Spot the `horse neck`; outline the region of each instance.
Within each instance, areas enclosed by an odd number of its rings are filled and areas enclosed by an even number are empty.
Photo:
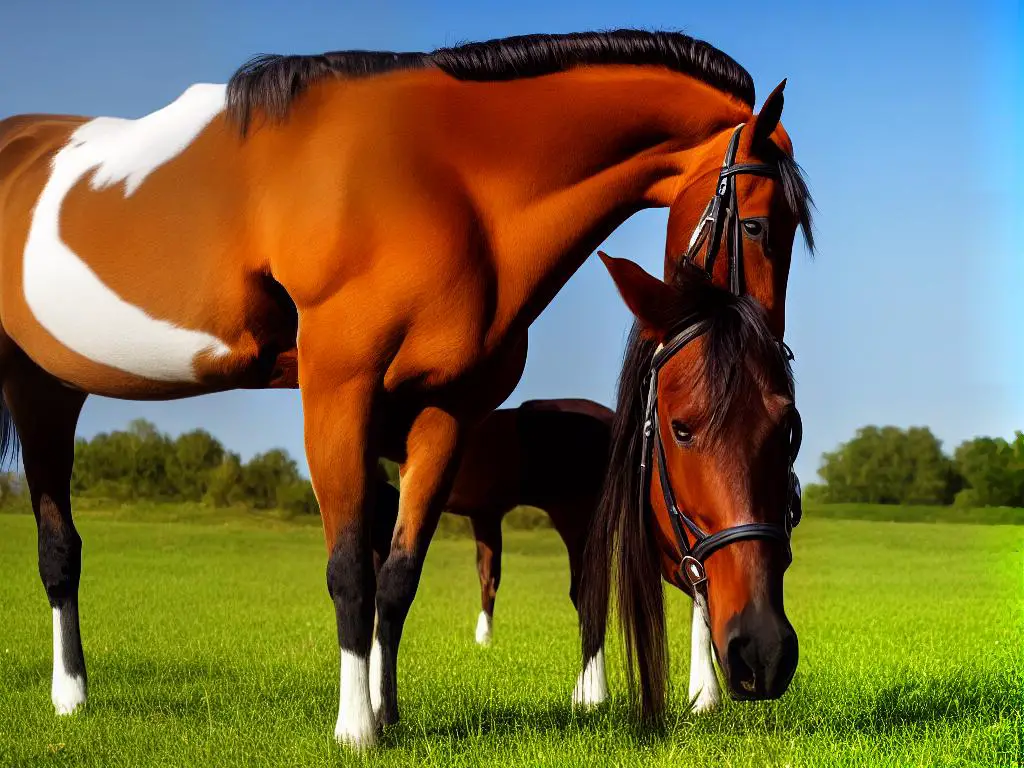
[[[632,214],[644,208],[670,206],[684,176],[707,141],[750,116],[751,108],[699,80],[656,66],[593,66],[541,77],[495,82],[459,81],[433,69],[406,71],[364,79],[326,81],[308,91],[283,129],[256,133],[249,141],[261,178],[278,178],[280,186],[264,184],[264,195],[287,189],[281,210],[298,219],[321,206],[296,203],[293,170],[280,159],[295,156],[295,136],[306,136],[307,150],[298,154],[328,168],[327,157],[343,145],[359,146],[360,159],[368,153],[399,157],[410,168],[440,169],[444,185],[446,189],[407,189],[408,200],[461,195],[469,200],[498,279],[497,306],[486,344],[491,347],[528,327],[593,250]],[[339,143],[345,125],[354,126],[354,135],[369,137],[370,145],[353,138]],[[277,228],[290,234],[300,225],[291,219]],[[273,229],[263,216],[264,229]]]
[[[660,68],[631,66],[582,69],[542,78],[501,83],[465,84],[463,109],[470,119],[461,125],[450,156],[459,167],[486,227],[500,281],[495,333],[530,324],[595,248],[629,217],[643,208],[671,206],[686,173],[709,140],[751,116],[749,107],[698,80]]]

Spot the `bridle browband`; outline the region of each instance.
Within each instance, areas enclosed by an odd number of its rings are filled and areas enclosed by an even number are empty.
[[[711,324],[707,319],[696,319],[682,324],[682,329],[655,351],[648,374],[648,391],[645,404],[641,457],[641,510],[649,509],[650,465],[656,450],[659,482],[681,556],[679,571],[684,577],[677,586],[690,588],[695,596],[707,579],[704,563],[714,552],[735,542],[754,539],[779,541],[785,544],[789,557],[791,533],[801,519],[800,486],[793,466],[802,440],[802,426],[798,410],[790,410],[790,458],[787,509],[784,524],[750,523],[730,527],[710,534],[704,531],[678,507],[668,475],[664,444],[661,436],[657,408],[657,385],[659,370],[686,345],[706,332]],[[778,178],[777,168],[763,164],[734,164],[743,123],[734,129],[722,166],[716,190],[697,226],[683,261],[703,270],[711,278],[714,262],[723,234],[728,237],[728,285],[734,295],[741,296],[742,260],[742,240],[736,194],[735,177],[741,174],[751,174]],[[783,341],[778,341],[788,360],[793,360],[793,353]],[[702,266],[697,264],[696,258],[705,242],[707,246]],[[693,547],[687,533],[694,539]]]

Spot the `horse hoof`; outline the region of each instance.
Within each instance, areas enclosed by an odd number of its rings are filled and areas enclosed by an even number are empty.
[[[334,732],[335,738],[338,743],[355,751],[360,752],[373,748],[377,742],[377,728],[373,723],[361,724],[344,724],[339,721]]]
[[[720,701],[718,697],[714,695],[705,695],[701,692],[694,701],[691,710],[694,714],[700,714],[710,712],[718,708]]]

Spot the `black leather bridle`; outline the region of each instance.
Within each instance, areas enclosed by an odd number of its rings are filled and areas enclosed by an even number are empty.
[[[649,510],[650,470],[654,450],[657,454],[659,482],[681,556],[679,571],[685,578],[677,586],[689,586],[694,592],[708,581],[703,563],[716,551],[737,541],[754,539],[775,540],[785,544],[789,555],[792,530],[799,523],[801,516],[800,486],[794,468],[802,437],[802,425],[798,411],[794,407],[790,412],[790,457],[787,508],[784,524],[750,523],[734,526],[712,533],[705,532],[678,507],[668,476],[665,448],[661,436],[657,408],[657,385],[659,370],[686,345],[707,331],[709,323],[706,319],[688,323],[654,353],[649,372],[642,441],[641,464],[641,510]],[[702,269],[711,277],[716,254],[724,233],[728,238],[728,280],[730,290],[737,296],[741,294],[742,262],[742,237],[737,204],[735,176],[746,173],[778,178],[777,168],[762,164],[734,164],[742,127],[741,123],[733,132],[720,173],[716,191],[699,223],[683,260]],[[793,353],[784,342],[778,340],[788,360],[793,360]],[[702,265],[698,265],[696,259],[705,243],[707,247]],[[695,541],[691,547],[689,535]]]

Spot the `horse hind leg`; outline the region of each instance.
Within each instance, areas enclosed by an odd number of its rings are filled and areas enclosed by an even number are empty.
[[[562,539],[569,557],[570,575],[569,597],[579,615],[581,635],[583,639],[583,665],[572,694],[573,705],[585,709],[593,708],[605,702],[608,697],[604,652],[605,623],[603,619],[589,632],[585,626],[579,603],[579,588],[584,556],[586,528],[591,524],[591,515],[587,513],[593,509],[597,502],[550,506],[548,513],[556,530]]]
[[[475,641],[482,646],[488,646],[492,639],[494,606],[501,578],[502,533],[501,528],[501,514],[494,510],[477,510],[471,519],[477,550],[476,561],[481,590],[481,611],[478,618],[475,634]]]
[[[32,363],[19,351],[11,352],[8,348],[0,357],[0,374],[3,378],[3,394],[6,407],[0,415],[0,448],[6,448],[12,439],[20,438],[24,468],[37,527],[39,573],[52,610],[53,622],[53,663],[51,698],[57,714],[71,714],[86,703],[87,677],[79,623],[78,594],[81,571],[82,541],[73,523],[70,498],[70,484],[74,453],[75,428],[86,395],[66,388]]]

